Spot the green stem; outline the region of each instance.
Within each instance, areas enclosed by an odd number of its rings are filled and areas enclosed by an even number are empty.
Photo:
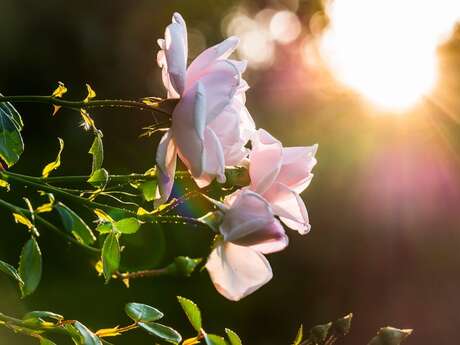
[[[130,100],[91,100],[86,102],[84,101],[69,101],[50,96],[45,96],[26,95],[22,96],[0,96],[0,102],[14,102],[37,103],[42,103],[60,106],[72,109],[84,109],[108,107],[113,107],[134,108],[162,113],[170,116],[171,114],[161,107],[163,101],[159,101],[156,103],[147,104],[143,102]]]
[[[88,175],[82,175],[78,176],[57,176],[45,178],[36,178],[42,182],[57,183],[86,183],[90,176]],[[109,175],[109,179],[108,182],[117,183],[128,183],[137,181],[142,180],[149,180],[156,179],[155,176],[140,174],[130,174],[126,175]],[[176,171],[176,178],[182,178],[189,175],[189,173],[185,171]]]
[[[83,197],[79,196],[42,182],[41,178],[32,177],[28,176],[5,171],[0,174],[5,176],[7,180],[10,180],[22,183],[27,185],[34,186],[38,190],[43,190],[49,192],[54,193],[63,197],[80,203],[88,206],[92,208],[99,208],[105,210],[114,210],[114,209],[135,215],[135,212],[131,211],[131,210],[108,205],[95,202]]]
[[[60,236],[76,245],[80,246],[84,248],[93,252],[99,253],[100,249],[90,246],[80,242],[74,238],[68,235],[63,232],[57,227],[39,215],[35,214],[36,221],[40,223],[54,232]],[[5,200],[0,199],[0,205],[16,213],[19,213],[25,215],[29,215],[33,214],[28,209],[22,208],[5,201]]]

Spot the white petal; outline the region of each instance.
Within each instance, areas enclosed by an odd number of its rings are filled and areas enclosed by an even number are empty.
[[[228,243],[220,243],[212,252],[208,259],[206,266],[212,281],[218,292],[230,300],[237,301],[250,294],[258,289],[269,281],[270,281],[273,275],[270,265],[266,258],[260,253],[248,247],[244,247]]]

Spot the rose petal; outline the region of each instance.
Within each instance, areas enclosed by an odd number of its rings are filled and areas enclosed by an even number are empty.
[[[220,183],[224,183],[226,179],[225,174],[225,169],[224,154],[222,149],[221,144],[215,133],[210,128],[206,128],[204,137],[203,172],[205,174],[212,177],[217,177],[217,181]]]
[[[168,73],[170,82],[177,94],[182,94],[185,88],[186,69],[188,50],[186,24],[182,17],[177,12],[173,16],[172,23],[168,25],[165,31],[164,49],[166,64],[162,64],[163,69]]]
[[[271,280],[273,274],[269,263],[265,257],[260,253],[250,248],[236,245],[229,243],[220,243],[212,252],[208,259],[206,266],[212,281],[218,292],[228,299],[233,301],[237,301],[250,294]]]
[[[236,37],[232,36],[220,43],[203,51],[200,55],[198,55],[190,65],[187,71],[187,78],[189,78],[191,82],[200,78],[200,77],[210,65],[220,59],[226,59],[236,48],[240,40]]]
[[[173,111],[172,118],[172,129],[175,142],[177,146],[179,156],[184,163],[191,172],[194,177],[198,178],[203,172],[203,157],[204,119],[206,115],[206,96],[198,83],[194,88],[187,91],[180,100]]]
[[[309,232],[311,227],[309,223],[309,217],[304,203],[299,194],[285,185],[280,183],[275,183],[263,196],[269,201],[274,213],[279,216],[282,221],[290,228],[297,231],[301,234],[305,234]]]
[[[155,203],[159,205],[167,201],[170,195],[173,186],[176,166],[177,149],[172,137],[171,130],[168,130],[161,139],[157,149],[156,159],[158,167],[158,175],[157,196]]]
[[[251,180],[251,189],[260,194],[262,194],[268,189],[269,189],[276,179],[281,168],[282,156],[282,144],[263,129],[259,129],[255,137],[252,141],[253,145],[253,149],[250,154],[250,162],[249,173]]]
[[[300,193],[307,187],[311,180],[312,176],[311,171],[317,162],[315,156],[318,145],[314,145],[309,147],[291,147],[283,149],[283,157],[281,169],[276,181],[284,184],[299,193]]]

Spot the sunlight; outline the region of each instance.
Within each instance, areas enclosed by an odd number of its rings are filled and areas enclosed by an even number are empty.
[[[337,79],[360,93],[376,105],[389,110],[400,111],[405,110],[416,104],[422,96],[430,92],[436,83],[438,70],[437,55],[437,48],[442,41],[447,39],[456,21],[460,20],[460,1],[441,0],[434,5],[433,1],[420,0],[336,0],[326,3],[326,12],[330,22],[320,41],[320,52]]]

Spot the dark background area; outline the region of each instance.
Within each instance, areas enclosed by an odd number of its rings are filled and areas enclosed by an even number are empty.
[[[123,311],[124,303],[134,301],[155,305],[166,314],[166,323],[176,326],[186,336],[194,335],[174,297],[178,295],[189,297],[201,306],[207,330],[222,334],[225,326],[237,330],[246,344],[278,345],[291,343],[301,322],[307,327],[332,320],[351,312],[355,315],[352,333],[341,344],[366,344],[379,327],[387,325],[416,329],[408,344],[453,344],[458,339],[460,274],[460,183],[458,109],[460,36],[456,34],[440,51],[442,72],[435,95],[441,93],[451,100],[448,112],[429,102],[423,102],[404,117],[381,114],[348,92],[318,87],[316,76],[301,64],[286,46],[277,46],[275,63],[266,69],[250,69],[246,75],[252,89],[248,92],[248,107],[259,127],[267,129],[287,146],[319,144],[318,162],[312,184],[303,194],[311,218],[312,232],[303,237],[290,230],[291,245],[284,251],[269,257],[275,278],[259,291],[237,303],[227,301],[215,291],[205,271],[195,274],[189,279],[162,278],[133,281],[130,290],[116,282],[105,285],[92,268],[96,259],[44,230],[40,239],[44,260],[43,280],[35,294],[20,301],[15,283],[0,275],[0,311],[16,316],[32,310],[50,310],[81,321],[93,329],[129,323]],[[242,3],[254,12],[266,7],[284,8],[290,1],[163,1],[145,0],[123,1],[52,1],[0,0],[0,91],[7,95],[32,94],[50,95],[60,80],[69,88],[68,99],[81,99],[86,95],[85,83],[91,83],[99,98],[135,99],[146,96],[165,96],[156,62],[156,39],[161,37],[173,11],[180,11],[189,27],[201,32],[208,47],[225,37],[220,24],[233,7]],[[93,137],[78,127],[80,119],[77,113],[62,111],[52,119],[50,106],[17,104],[25,122],[24,135],[26,151],[13,171],[39,176],[44,165],[56,157],[58,135],[66,144],[59,173],[75,175],[89,173],[92,158],[87,154]],[[152,123],[152,116],[146,112],[122,110],[99,110],[91,113],[103,131],[106,154],[104,166],[113,173],[143,172],[154,166],[154,153],[158,137],[138,139],[143,127]],[[136,267],[161,267],[178,255],[204,256],[212,235],[194,228],[147,226],[127,243],[126,258]],[[23,226],[15,225],[9,212],[0,209],[0,259],[12,263],[17,262],[20,250],[28,236]],[[316,1],[301,1],[297,10],[305,32],[312,14],[322,6]],[[152,344],[152,339],[140,332],[113,339],[114,344]],[[0,329],[0,344],[34,344],[34,340]]]

